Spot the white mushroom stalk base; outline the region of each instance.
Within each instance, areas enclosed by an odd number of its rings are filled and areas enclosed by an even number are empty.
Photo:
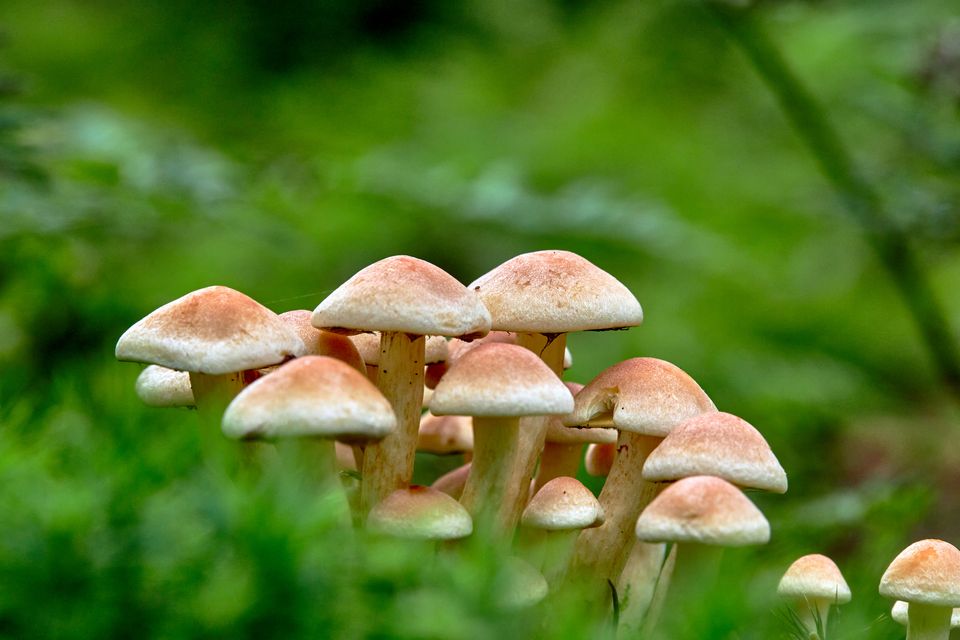
[[[825,630],[827,626],[831,603],[830,599],[818,598],[810,598],[797,601],[794,608],[799,619],[807,631],[809,640],[819,640],[817,621],[819,617],[821,627]]]
[[[530,484],[539,456],[544,447],[549,418],[542,416],[533,416],[524,418],[517,449],[516,465],[510,470],[510,478],[508,482],[509,492],[506,498],[510,508],[505,524],[510,530],[516,526],[530,496]],[[537,354],[558,377],[562,376],[564,352],[566,347],[566,333],[550,337],[537,333],[517,333],[516,343]]]
[[[408,486],[413,473],[416,444],[422,407],[425,337],[393,332],[381,332],[380,359],[377,386],[391,405],[397,418],[397,429],[380,441],[369,444],[364,450],[361,484],[362,519],[370,509],[394,491]]]
[[[506,499],[512,488],[510,472],[517,465],[518,447],[519,417],[474,417],[474,456],[460,502],[473,518],[476,533],[505,537],[512,534],[513,526],[510,520],[514,506]]]
[[[909,604],[908,617],[907,640],[948,640],[950,635],[952,608],[935,606],[913,602]]]
[[[598,594],[607,592],[607,581],[616,582],[624,566],[635,541],[635,526],[640,513],[656,496],[660,486],[642,479],[642,467],[647,457],[662,439],[628,432],[621,432],[618,443],[618,455],[598,499],[606,516],[605,522],[599,527],[583,530],[576,543],[570,574]]]
[[[243,372],[238,372],[215,375],[196,372],[189,372],[190,382],[196,408],[202,424],[200,438],[204,458],[209,461],[215,461],[219,465],[225,464],[229,467],[236,463],[226,463],[230,456],[226,453],[231,447],[223,436],[220,425],[224,411],[233,399],[244,387]],[[258,443],[245,442],[240,444],[240,458],[244,461],[243,466],[249,468],[257,465],[258,450],[265,446]]]
[[[291,438],[277,441],[278,454],[276,463],[283,478],[298,482],[307,481],[312,490],[316,491],[326,511],[337,521],[346,527],[350,526],[352,519],[349,502],[337,470],[335,444],[333,440],[321,438]]]

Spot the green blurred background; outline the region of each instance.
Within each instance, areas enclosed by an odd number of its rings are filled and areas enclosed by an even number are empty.
[[[833,638],[900,638],[876,589],[882,571],[902,547],[925,536],[960,542],[960,456],[956,386],[936,359],[957,347],[960,308],[960,11],[947,0],[772,1],[741,9],[690,1],[550,0],[415,2],[356,1],[6,0],[0,4],[0,447],[0,637],[399,637],[408,638],[585,637],[598,633],[573,605],[562,614],[506,610],[496,602],[499,575],[480,551],[459,562],[434,561],[430,551],[381,540],[337,541],[325,510],[295,478],[280,475],[246,487],[213,475],[201,460],[193,412],[144,408],[133,395],[138,366],[114,361],[113,347],[122,330],[164,302],[211,283],[236,287],[277,311],[313,307],[352,273],[386,255],[406,253],[432,261],[466,283],[517,253],[557,247],[578,252],[622,280],[641,300],[648,320],[634,331],[570,336],[575,363],[567,378],[584,382],[620,359],[647,354],[675,362],[696,378],[720,408],[743,416],[765,434],[791,477],[787,496],[752,495],[770,519],[774,538],[765,548],[698,555],[680,568],[660,632],[662,638],[769,638],[785,636],[774,585],[796,556],[821,551],[835,557],[855,593],[831,629]],[[908,246],[948,328],[942,340],[925,341],[908,304],[911,286],[895,286],[896,265],[879,259],[870,221],[852,216],[783,109],[728,21],[766,33],[838,133],[889,219],[880,234]]]

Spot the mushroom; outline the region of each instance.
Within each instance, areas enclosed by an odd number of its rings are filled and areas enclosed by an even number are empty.
[[[880,595],[909,602],[907,640],[948,640],[953,608],[960,607],[960,550],[945,541],[930,539],[913,543],[898,555],[889,566],[882,577],[879,588]]]
[[[574,478],[562,476],[551,479],[533,496],[522,515],[521,524],[528,529],[541,532],[541,536],[535,536],[532,545],[539,559],[538,565],[549,585],[556,585],[562,580],[572,547],[578,533],[584,529],[600,525],[604,518],[601,506],[590,490]]]
[[[819,631],[826,629],[831,606],[847,603],[851,598],[851,592],[838,567],[830,558],[820,554],[810,554],[802,557],[793,562],[782,577],[778,587],[778,594],[793,601],[801,622],[809,634],[810,640],[817,640],[820,636]]]
[[[407,487],[412,476],[424,385],[425,335],[473,338],[486,334],[490,328],[490,316],[478,297],[441,269],[425,261],[407,256],[393,256],[364,268],[339,287],[316,307],[311,322],[316,327],[350,334],[369,331],[381,331],[381,340],[377,386],[391,404],[397,417],[398,429],[381,442],[369,446],[364,454],[361,487],[362,510],[366,513],[375,504],[397,489]]]
[[[646,542],[692,542],[711,545],[732,547],[768,543],[770,535],[769,523],[756,506],[738,489],[727,481],[712,476],[694,476],[679,480],[665,488],[646,508],[637,520],[636,531],[637,538]]]
[[[677,546],[660,543],[651,544],[638,542],[633,546],[617,583],[617,591],[620,602],[617,636],[623,638],[650,637],[664,603],[667,590],[676,562]]]
[[[737,416],[723,412],[708,412],[688,419],[675,427],[648,457],[643,467],[643,479],[652,482],[672,481],[694,475],[710,475],[720,477],[741,487],[783,493],[787,490],[787,476],[763,436],[751,425]]]
[[[159,365],[149,365],[139,375],[136,382],[136,394],[148,406],[161,408],[180,407],[195,407],[191,386],[189,372],[173,370]]]
[[[437,415],[473,415],[474,443],[474,457],[461,502],[473,516],[476,526],[504,536],[512,531],[512,502],[508,501],[510,473],[517,463],[520,416],[565,414],[572,410],[573,398],[554,373],[540,360],[523,347],[495,342],[478,347],[455,361],[438,385],[431,400],[430,411]]]
[[[395,428],[396,420],[389,403],[369,381],[355,369],[342,361],[326,356],[304,356],[282,366],[275,372],[256,381],[237,395],[224,413],[222,427],[224,434],[233,439],[250,440],[275,440],[307,437],[316,441],[313,453],[317,459],[311,461],[309,467],[316,470],[319,482],[325,491],[342,495],[336,470],[334,439],[348,440],[355,439],[371,440],[383,438]]]
[[[473,529],[472,520],[468,512],[454,499],[445,493],[429,487],[413,485],[408,488],[395,491],[371,509],[367,519],[368,528],[373,531],[396,537],[421,540],[444,541],[460,539],[469,536]]]
[[[572,574],[593,584],[596,594],[602,594],[608,580],[616,582],[634,542],[633,530],[638,516],[659,490],[658,485],[644,480],[642,475],[644,463],[651,452],[671,430],[686,419],[716,409],[711,400],[690,376],[672,363],[653,358],[633,358],[617,364],[603,371],[576,395],[574,411],[563,419],[568,426],[613,426],[619,430],[618,453],[599,497],[607,518],[603,526],[583,532],[576,542]]]
[[[208,412],[219,420],[223,408],[244,386],[244,372],[279,363],[305,353],[305,346],[296,334],[272,312],[244,294],[223,286],[211,286],[187,294],[160,307],[133,325],[120,337],[116,346],[116,359],[161,365],[178,371],[189,371],[190,385],[199,411]]]

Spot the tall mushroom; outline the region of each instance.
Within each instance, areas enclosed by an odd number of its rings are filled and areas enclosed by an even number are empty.
[[[879,588],[880,595],[909,603],[907,640],[947,640],[950,634],[951,617],[953,608],[960,607],[960,550],[943,540],[929,539],[913,543],[900,553],[891,563],[882,577]]]
[[[639,325],[644,317],[638,301],[622,283],[584,258],[568,251],[550,250],[522,254],[507,261],[471,283],[468,287],[477,293],[491,313],[492,329],[517,333],[517,343],[538,354],[558,377],[562,375],[567,333],[576,331],[621,329]],[[543,448],[547,422],[544,418],[529,419],[532,428],[523,431],[517,468],[512,471],[510,482],[513,510],[509,517],[511,525],[516,525],[525,504],[537,459]]]
[[[313,326],[343,333],[381,331],[381,344],[377,385],[394,409],[398,422],[397,431],[367,448],[364,455],[361,485],[362,510],[365,514],[375,504],[397,489],[407,487],[412,476],[418,427],[422,409],[425,344],[425,336],[480,337],[490,330],[490,316],[479,299],[443,270],[425,261],[407,256],[393,256],[364,268],[330,294],[314,311],[312,321]]]
[[[643,465],[650,453],[672,429],[685,420],[702,413],[716,411],[712,401],[690,376],[673,364],[655,358],[634,358],[617,364],[603,371],[577,394],[574,412],[564,418],[566,424],[572,426],[612,426],[619,430],[618,453],[599,497],[607,518],[603,526],[582,532],[576,544],[571,574],[592,584],[596,593],[601,593],[608,581],[616,582],[634,542],[633,529],[638,516],[657,493],[659,486],[643,479]]]
[[[480,346],[458,359],[440,381],[431,400],[430,412],[439,415],[473,415],[474,441],[474,456],[470,473],[460,501],[473,516],[476,526],[499,537],[513,532],[512,503],[508,501],[510,473],[517,463],[520,417],[532,415],[554,415],[567,413],[572,409],[573,398],[557,376],[534,355],[524,348],[511,344],[496,343]]]

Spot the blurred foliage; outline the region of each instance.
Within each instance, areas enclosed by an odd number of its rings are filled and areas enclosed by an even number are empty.
[[[897,637],[875,588],[886,563],[908,542],[927,535],[960,541],[960,449],[939,443],[956,439],[957,412],[939,385],[904,306],[761,83],[700,4],[681,0],[648,3],[523,0],[515,2],[217,2],[5,1],[0,11],[0,233],[0,637],[309,637],[588,637],[598,633],[573,601],[554,611],[506,611],[495,597],[503,578],[483,550],[470,549],[458,563],[427,549],[381,540],[338,540],[323,506],[289,472],[266,476],[261,483],[230,482],[203,464],[194,413],[141,408],[132,393],[137,367],[112,360],[113,342],[126,327],[162,303],[209,283],[233,286],[278,311],[313,307],[350,274],[383,256],[405,252],[433,261],[466,283],[516,253],[544,248],[575,250],[623,280],[640,298],[649,319],[636,331],[570,336],[575,364],[568,378],[583,381],[626,356],[651,355],[674,361],[698,379],[720,408],[742,415],[765,433],[791,477],[787,497],[753,496],[771,520],[774,540],[763,549],[684,554],[663,621],[663,638],[771,638],[785,635],[774,593],[779,575],[796,556],[819,550],[836,557],[855,594],[832,622],[831,638]],[[960,28],[948,1],[759,2],[754,10],[774,41],[828,111],[870,181],[910,235],[957,335],[960,313]]]

